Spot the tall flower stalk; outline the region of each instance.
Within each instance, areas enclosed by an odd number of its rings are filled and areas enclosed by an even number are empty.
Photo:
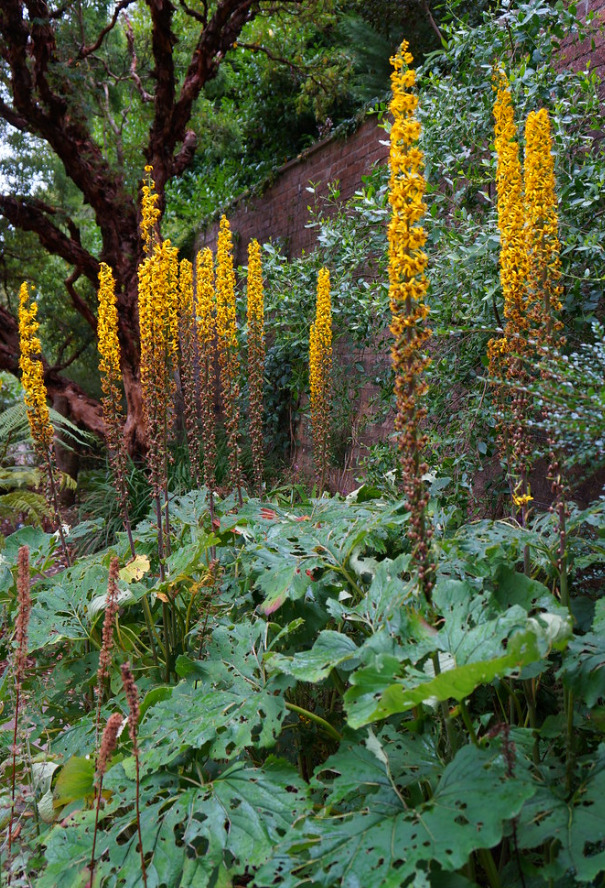
[[[185,425],[191,473],[197,487],[201,486],[202,478],[199,451],[199,423],[197,389],[196,385],[197,343],[193,279],[193,265],[184,258],[180,263],[179,284],[179,329],[180,351],[180,376],[183,395]]]
[[[19,305],[20,367],[22,374],[21,380],[24,391],[24,397],[31,434],[36,452],[45,470],[47,485],[47,498],[52,509],[64,557],[68,567],[71,562],[64,533],[55,474],[56,470],[54,451],[54,431],[50,420],[41,354],[41,344],[38,336],[37,303],[31,299],[28,285],[24,282],[20,288]]]
[[[112,657],[114,624],[119,610],[118,593],[118,586],[119,564],[118,559],[114,557],[111,561],[109,572],[105,606],[105,611],[102,632],[102,640],[97,673],[97,700],[95,724],[96,747],[98,745],[98,741],[102,701],[106,683],[110,675]]]
[[[426,239],[425,230],[418,224],[427,209],[423,199],[426,187],[423,171],[423,155],[417,146],[420,135],[420,125],[415,116],[418,100],[414,92],[415,72],[409,67],[413,60],[405,40],[398,53],[391,60],[394,70],[391,77],[393,95],[390,108],[393,121],[390,137],[390,178],[389,197],[391,216],[388,233],[389,251],[389,293],[392,318],[390,329],[394,340],[391,353],[395,376],[395,389],[397,408],[396,424],[407,507],[410,512],[409,536],[421,590],[429,604],[434,583],[434,570],[430,550],[432,527],[427,513],[429,497],[423,477],[428,469],[423,456],[427,441],[423,428],[426,411],[424,402],[428,387],[424,375],[430,361],[424,350],[431,333],[425,322],[430,311],[424,300],[428,285],[426,275],[427,257],[423,249]]]
[[[215,473],[216,457],[216,425],[214,405],[215,401],[216,375],[215,363],[216,349],[215,297],[214,282],[214,266],[212,253],[209,248],[205,248],[196,256],[196,293],[198,328],[197,326],[200,373],[199,384],[203,442],[203,467],[204,483],[208,493],[211,522],[214,518],[214,495],[216,487]]]
[[[310,329],[309,344],[309,371],[311,422],[313,449],[313,456],[316,478],[320,492],[324,489],[329,461],[332,376],[332,319],[329,269],[323,268],[318,273],[315,320]]]
[[[562,344],[562,339],[556,335],[563,327],[557,317],[562,308],[560,299],[562,295],[560,257],[560,243],[558,233],[558,216],[554,169],[553,149],[549,117],[546,108],[536,112],[529,112],[525,128],[525,153],[524,178],[526,217],[527,291],[530,319],[537,333],[539,344],[550,346]]]
[[[263,393],[265,350],[264,327],[264,295],[262,274],[261,251],[258,241],[254,239],[249,243],[248,251],[247,300],[248,344],[249,427],[254,478],[255,485],[260,496],[262,492],[263,464]]]
[[[225,216],[221,216],[217,248],[216,295],[216,326],[222,395],[224,408],[229,467],[232,487],[237,490],[240,506],[242,503],[239,433],[240,403],[240,363],[236,315],[235,276],[233,262],[232,237],[228,221]]]
[[[99,302],[97,334],[98,338],[99,364],[102,392],[102,406],[106,429],[106,440],[123,523],[128,539],[133,559],[136,555],[128,508],[128,494],[126,482],[127,462],[127,454],[123,431],[122,394],[120,360],[120,346],[118,336],[118,324],[117,301],[115,293],[115,282],[112,270],[107,264],[101,263],[99,273],[99,287],[98,296]]]
[[[129,663],[123,663],[121,667],[123,685],[129,709],[128,720],[129,735],[131,740],[135,762],[136,795],[135,799],[136,807],[136,817],[141,865],[141,872],[144,888],[147,886],[147,876],[141,827],[140,804],[140,756],[138,742],[138,723],[140,715],[139,696]]]
[[[12,846],[14,831],[14,815],[16,799],[16,774],[17,746],[21,701],[21,692],[27,664],[28,632],[32,604],[30,588],[29,551],[28,546],[23,546],[18,550],[17,597],[18,608],[15,629],[15,638],[17,645],[13,664],[15,699],[12,757],[11,799],[9,820],[7,853],[10,868],[12,854]],[[10,885],[11,877],[9,868],[8,882]]]
[[[121,713],[113,713],[109,718],[104,729],[96,764],[95,775],[96,794],[95,817],[91,855],[89,867],[89,885],[94,886],[95,857],[101,804],[103,793],[103,781],[110,760],[116,747],[119,734],[123,723],[123,719]]]
[[[490,374],[496,382],[496,398],[500,414],[500,437],[507,460],[513,505],[519,511],[521,523],[525,523],[531,497],[528,480],[532,451],[527,424],[529,400],[525,390],[526,374],[524,360],[527,354],[530,325],[527,309],[528,264],[526,234],[526,211],[522,170],[511,93],[505,73],[500,69],[495,75],[496,100],[494,104],[498,224],[500,235],[500,275],[503,297],[505,325],[502,337],[491,339],[488,348]]]
[[[546,108],[528,115],[525,128],[525,159],[524,178],[526,209],[527,289],[529,318],[537,345],[538,358],[542,358],[547,351],[559,348],[563,345],[562,324],[560,320],[562,287],[561,288],[560,245],[558,233],[558,217],[553,150],[549,116]],[[568,606],[567,559],[567,542],[566,525],[568,514],[564,483],[561,472],[560,448],[554,435],[549,435],[548,440],[550,455],[549,476],[554,499],[552,508],[557,516],[559,537],[558,560],[561,600]],[[546,363],[541,361],[540,371],[543,378],[548,378]]]
[[[156,514],[161,577],[164,578],[164,558],[170,551],[170,534],[167,479],[169,455],[168,444],[172,429],[172,408],[175,392],[175,373],[178,345],[178,252],[169,241],[159,241],[157,234],[157,197],[154,192],[150,169],[146,168],[150,180],[143,188],[143,200],[141,234],[147,256],[138,268],[139,287],[138,296],[141,354],[140,367],[144,415],[149,443],[147,455],[152,493]]]

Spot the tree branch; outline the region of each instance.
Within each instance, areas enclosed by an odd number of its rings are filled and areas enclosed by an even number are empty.
[[[97,330],[97,319],[94,313],[75,288],[75,284],[81,275],[78,270],[74,270],[70,276],[64,282],[65,286],[69,294],[75,309],[87,322],[95,334]],[[97,283],[98,279],[94,282]]]
[[[207,4],[206,0],[203,0],[204,10],[201,14],[192,9],[186,4],[185,0],[179,0],[180,5],[181,7],[187,15],[193,18],[204,26],[207,24],[207,19],[208,15]]]
[[[111,19],[107,26],[102,29],[94,43],[86,46],[81,46],[75,59],[70,61],[72,64],[85,58],[98,50],[101,46],[105,37],[112,31],[116,24],[121,12],[136,0],[120,0],[115,8]]]
[[[72,220],[66,220],[66,224],[75,236],[68,236],[49,219],[49,214],[56,214],[55,210],[40,201],[0,194],[0,213],[14,226],[25,231],[31,231],[36,234],[42,246],[50,252],[59,256],[78,270],[79,274],[83,274],[96,285],[98,278],[99,262],[84,249],[79,241],[79,233]]]
[[[255,52],[260,52],[265,55],[271,60],[289,67],[291,71],[309,79],[324,92],[328,92],[323,83],[310,72],[310,70],[296,64],[290,59],[279,56],[275,54],[265,46],[255,43],[252,44],[238,41],[238,48],[246,49]]]
[[[49,372],[55,373],[59,373],[63,371],[78,359],[86,350],[91,344],[91,340],[88,339],[84,342],[65,360],[62,359],[63,354],[73,337],[70,336],[61,348],[58,363],[49,368]]]
[[[28,121],[23,117],[18,114],[0,98],[0,115],[13,127],[23,132],[28,132],[29,128]]]
[[[62,161],[69,176],[95,211],[96,220],[102,233],[105,249],[117,255],[123,248],[123,238],[119,234],[128,218],[133,232],[136,228],[136,207],[125,188],[123,176],[111,169],[89,130],[87,119],[73,97],[73,85],[56,63],[58,56],[54,31],[49,18],[47,0],[2,0],[0,15],[0,52],[10,68],[10,85],[15,112],[29,123],[29,131],[43,138]],[[52,62],[52,77],[47,77],[48,69]],[[24,4],[29,14],[24,14]]]
[[[134,37],[134,32],[130,21],[127,15],[124,16],[125,24],[125,30],[128,47],[131,58],[130,71],[131,77],[144,103],[148,103],[153,101],[153,96],[146,91],[140,78],[137,72],[137,60]]]

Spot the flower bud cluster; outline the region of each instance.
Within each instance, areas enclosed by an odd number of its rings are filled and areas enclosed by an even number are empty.
[[[323,268],[318,272],[315,322],[311,325],[309,341],[309,365],[311,421],[313,448],[313,458],[320,491],[323,490],[329,461],[332,376],[332,314],[330,288],[330,277],[328,269]]]
[[[428,469],[423,456],[428,441],[423,429],[426,412],[424,401],[428,388],[424,376],[430,361],[424,350],[431,333],[426,323],[429,309],[424,300],[428,286],[426,275],[427,256],[423,249],[427,236],[419,222],[426,210],[424,199],[426,184],[423,172],[423,154],[416,145],[420,136],[420,123],[414,118],[419,100],[413,90],[416,73],[409,67],[413,60],[405,40],[399,51],[390,61],[394,69],[391,75],[392,95],[390,109],[393,120],[390,137],[390,174],[389,197],[391,216],[388,232],[389,254],[389,294],[392,319],[390,329],[393,336],[392,361],[395,374],[395,391],[397,408],[396,425],[407,505],[411,515],[408,534],[421,589],[430,602],[434,570],[430,554],[432,527],[427,513],[429,497],[423,477]]]
[[[241,480],[239,435],[240,401],[240,364],[239,347],[237,335],[235,281],[233,257],[232,237],[228,220],[221,216],[217,247],[216,296],[216,327],[222,396],[225,415],[225,422],[229,467],[232,487],[237,489],[241,499]]]
[[[265,354],[264,325],[264,296],[260,244],[254,239],[250,243],[248,249],[247,298],[248,347],[249,427],[255,485],[260,493],[262,488],[263,466],[263,389]]]

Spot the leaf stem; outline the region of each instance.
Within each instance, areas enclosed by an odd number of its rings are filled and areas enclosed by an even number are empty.
[[[498,871],[490,849],[486,848],[478,850],[479,858],[488,878],[491,888],[501,888],[501,884]]]
[[[287,710],[294,712],[314,722],[324,729],[329,736],[340,742],[342,739],[342,735],[328,722],[320,716],[292,703],[286,702],[285,706]]]
[[[462,717],[472,742],[477,747],[479,747],[479,743],[465,700],[460,700],[459,706]]]

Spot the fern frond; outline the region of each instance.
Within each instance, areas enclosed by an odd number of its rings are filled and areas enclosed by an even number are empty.
[[[0,413],[0,445],[4,444],[31,441],[27,412],[23,402],[20,401]],[[71,449],[66,443],[66,438],[79,447],[86,446],[96,440],[94,435],[79,428],[68,419],[53,409],[49,408],[50,419],[56,433],[60,433],[62,438],[61,445],[67,449]]]
[[[35,488],[40,486],[42,477],[40,471],[34,467],[17,465],[19,466],[0,467],[0,489],[9,490],[24,488]]]
[[[13,524],[23,515],[28,522],[36,526],[41,526],[43,518],[51,518],[51,513],[44,498],[39,494],[26,490],[16,490],[0,496],[0,518],[9,519]]]

